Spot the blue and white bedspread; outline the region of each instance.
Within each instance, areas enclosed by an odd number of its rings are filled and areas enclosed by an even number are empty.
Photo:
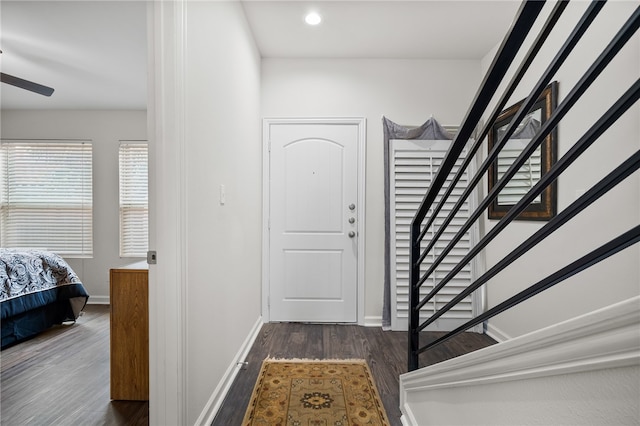
[[[22,320],[29,316],[37,318],[42,327],[47,327],[54,324],[77,319],[89,296],[79,278],[65,260],[55,253],[39,250],[28,250],[6,249],[2,248],[0,252],[0,299],[3,346],[5,346],[5,338],[8,331],[5,326],[13,323],[13,318]],[[12,330],[18,334],[17,338],[26,337],[21,331]],[[38,328],[31,324],[28,328]]]

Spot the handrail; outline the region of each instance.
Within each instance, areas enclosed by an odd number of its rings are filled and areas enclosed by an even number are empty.
[[[482,145],[484,139],[488,134],[491,127],[488,123],[493,123],[498,117],[525,74],[538,52],[539,52],[551,31],[568,5],[568,1],[559,1],[556,5],[546,22],[538,36],[527,53],[521,64],[495,107],[489,119],[480,132],[476,139],[453,178],[442,197],[441,202],[437,204],[419,236],[419,240],[421,241],[444,205],[444,201],[450,196],[455,186],[460,180],[478,150]],[[460,206],[456,203],[452,210],[456,212],[460,209],[461,203]],[[421,256],[419,263],[425,258]],[[426,252],[431,249],[427,246]],[[476,185],[471,183],[470,187]],[[462,200],[468,197],[461,197]]]
[[[615,55],[632,36],[640,25],[640,9],[638,9],[594,63],[578,82],[567,96],[541,128],[477,208],[419,281],[417,285],[421,285],[440,263],[506,185],[537,148],[575,104]],[[551,77],[547,72],[540,80],[532,92],[517,112],[504,135],[488,155],[472,182],[478,182],[482,175],[496,159],[499,153],[540,94]],[[425,251],[426,252],[433,246],[455,214],[456,210],[452,210],[428,247]],[[471,183],[460,198],[465,200],[470,193],[472,188]],[[425,299],[424,304],[437,292],[435,288]],[[554,62],[549,68],[559,68],[559,64]],[[426,256],[423,254],[417,262],[422,262]],[[421,301],[420,308],[424,305]],[[461,204],[459,200],[456,205]],[[443,284],[437,289],[442,288]]]
[[[437,173],[432,182],[432,190],[428,191],[419,208],[410,226],[410,239],[411,243],[410,254],[410,289],[409,293],[410,307],[415,305],[419,297],[419,287],[415,285],[420,274],[420,270],[415,261],[420,255],[420,244],[418,239],[421,224],[440,189],[444,184],[448,175],[453,168],[456,161],[481,118],[493,95],[506,74],[518,51],[536,20],[544,5],[543,1],[527,1],[522,4],[513,25],[499,48],[497,53],[466,116],[461,127]],[[410,309],[409,318],[409,371],[418,368],[418,356],[419,336],[416,327],[419,320],[419,310]]]
[[[409,336],[408,361],[409,371],[417,369],[419,354],[557,284],[565,279],[639,241],[640,237],[640,225],[634,228],[528,288],[427,345],[421,347],[419,333],[481,286],[637,170],[640,166],[640,150],[552,219],[544,226],[428,318],[420,324],[420,310],[522,212],[640,98],[640,79],[636,81],[542,177],[458,263],[433,288],[424,298],[420,299],[420,288],[539,146],[577,102],[640,27],[640,6],[636,9],[607,46],[574,86],[513,163],[497,182],[443,249],[438,254],[423,275],[420,267],[487,171],[518,126],[604,6],[605,1],[593,1],[519,108],[505,132],[489,152],[424,250],[420,245],[442,208],[483,144],[486,136],[566,7],[567,1],[557,2],[536,38],[465,157],[461,156],[467,141],[480,121],[483,112],[489,104],[512,62],[540,13],[544,1],[528,0],[522,4],[514,22],[499,49],[490,67],[454,141],[418,209],[410,227]],[[433,206],[454,167],[461,162],[437,204]]]
[[[621,116],[640,98],[640,80],[638,80],[585,134],[523,197],[487,234],[442,280],[441,284],[449,281],[491,241],[549,185],[583,153]],[[439,317],[521,256],[605,193],[596,191],[593,199],[587,194],[568,207],[555,217],[536,233],[463,291],[418,327],[421,331]],[[623,179],[615,180],[620,177],[614,173],[607,177],[612,182],[618,183]],[[636,170],[623,170],[629,172],[624,178]],[[423,307],[422,301],[417,307]]]
[[[493,148],[457,202],[434,238],[418,261],[422,262],[453,217],[459,210],[474,188],[480,181],[484,173],[495,160],[499,153],[550,81],[553,76],[564,62],[602,8],[603,2],[593,2],[589,7],[576,27],[556,56],[547,68],[528,97],[523,103],[514,117],[504,135]],[[500,113],[498,109],[497,115],[495,111],[490,121],[488,121],[480,135],[476,144],[480,145]],[[421,241],[444,202],[444,196],[421,234]],[[565,5],[569,2],[562,1],[558,4],[552,14],[555,19],[551,19],[547,24],[554,25],[559,17],[555,17],[555,13],[560,13],[565,9],[558,6]],[[459,170],[449,188],[453,189],[464,170]],[[465,159],[466,166],[468,165],[474,152]],[[552,27],[547,29],[545,25],[544,31],[550,32]],[[529,53],[538,53],[540,46],[535,51]],[[527,58],[531,62],[534,58]],[[450,192],[444,194],[448,197]],[[429,276],[432,271],[425,274]],[[500,109],[504,108],[503,104]]]
[[[491,318],[551,287],[595,264],[640,241],[640,224],[616,238],[594,250],[574,262],[496,306],[445,335],[426,345],[420,348],[418,352],[422,352],[447,340],[470,328]]]

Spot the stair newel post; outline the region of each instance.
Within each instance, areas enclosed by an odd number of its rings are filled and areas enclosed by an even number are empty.
[[[420,277],[420,265],[418,261],[420,254],[420,226],[421,220],[414,219],[411,225],[410,234],[410,252],[409,299],[409,311],[408,342],[409,346],[408,355],[408,371],[418,370],[419,332],[419,310],[417,306],[420,301],[420,288],[418,284]]]

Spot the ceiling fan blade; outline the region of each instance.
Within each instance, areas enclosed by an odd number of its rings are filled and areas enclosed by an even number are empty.
[[[4,73],[0,73],[0,81],[17,87],[37,93],[46,96],[51,96],[54,90],[53,88],[36,83],[26,80]]]

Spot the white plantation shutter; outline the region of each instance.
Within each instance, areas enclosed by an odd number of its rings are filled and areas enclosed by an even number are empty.
[[[406,330],[408,325],[409,295],[409,232],[411,222],[420,203],[424,197],[450,145],[450,141],[392,140],[391,191],[390,197],[391,207],[391,276],[392,330]],[[421,311],[421,320],[425,319],[449,301],[471,282],[471,265],[467,266],[441,290]],[[468,231],[421,288],[421,297],[426,296],[448,273],[468,251],[471,245]],[[472,296],[468,296],[454,308],[438,319],[428,330],[451,330],[472,318],[474,313],[474,305]],[[468,218],[469,208],[467,200],[421,266],[423,274],[427,270]],[[423,250],[427,246],[432,237],[452,209],[457,199],[462,193],[467,182],[466,172],[448,199],[422,243]],[[457,164],[451,175],[459,169]],[[435,203],[441,200],[439,195]],[[445,189],[450,184],[448,180]]]
[[[148,249],[148,144],[144,142],[121,141],[119,151],[119,160],[120,236],[120,257],[145,257]]]
[[[67,257],[91,257],[93,253],[92,236],[92,147],[91,141],[35,140],[2,140],[0,147],[0,242],[3,247],[46,249]]]
[[[539,146],[502,190],[500,192],[497,199],[499,205],[515,205],[541,178],[541,149]],[[507,142],[497,158],[497,177],[499,181],[505,173],[529,143],[531,139],[512,139]],[[532,203],[541,203],[541,196],[537,196]]]

